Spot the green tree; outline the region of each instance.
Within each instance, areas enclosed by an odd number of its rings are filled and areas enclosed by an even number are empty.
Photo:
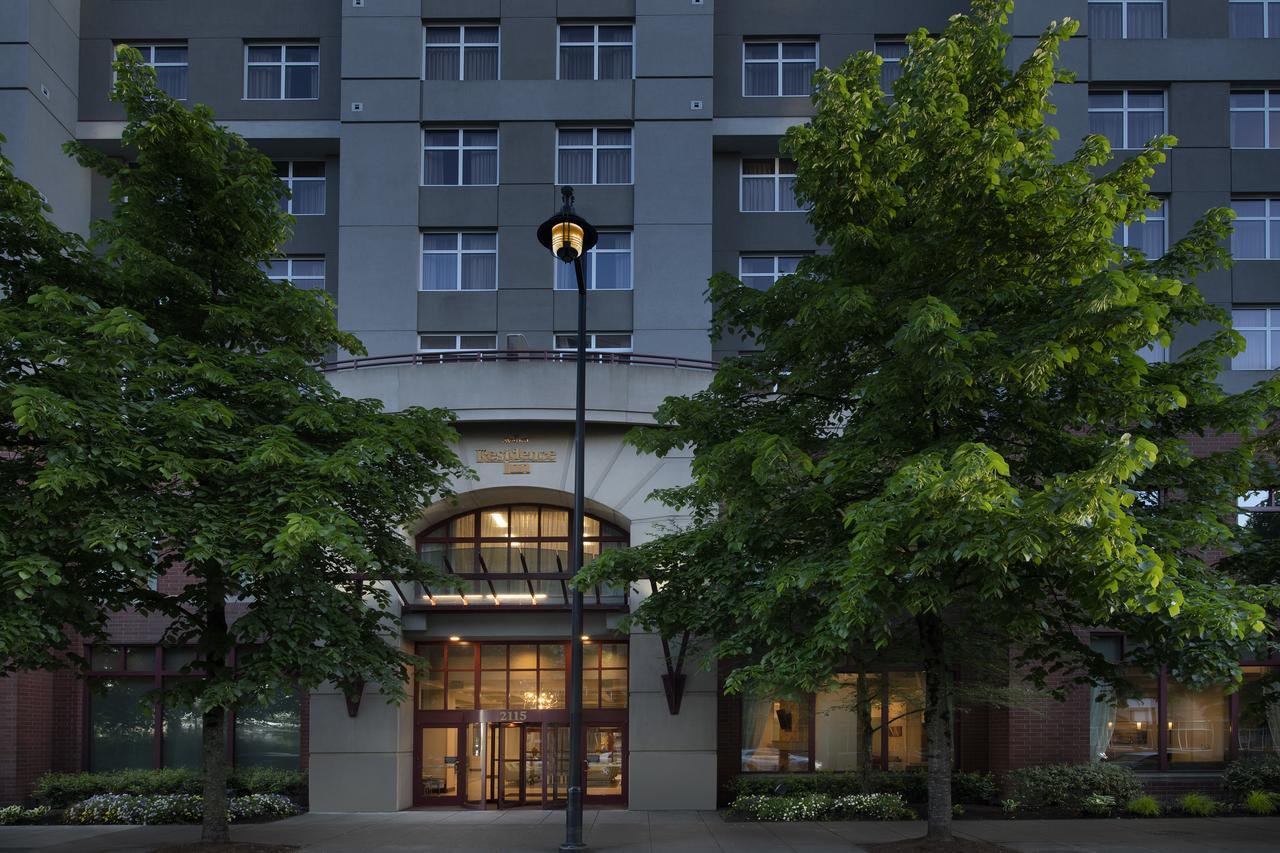
[[[226,840],[227,710],[332,681],[352,691],[368,680],[392,699],[402,698],[409,657],[394,641],[393,583],[435,579],[402,535],[405,523],[467,473],[453,449],[457,436],[449,412],[417,408],[386,414],[377,401],[343,398],[315,366],[338,348],[361,354],[361,342],[338,329],[331,299],[269,280],[259,265],[277,255],[292,225],[277,203],[282,190],[270,160],[215,123],[207,107],[185,108],[162,93],[137,53],[124,47],[117,55],[114,97],[126,107],[125,162],[80,143],[68,146],[81,163],[110,178],[113,216],[95,225],[96,260],[79,240],[47,224],[38,194],[0,166],[0,283],[8,295],[0,304],[0,533],[0,667],[4,670],[78,663],[68,631],[101,643],[112,614],[130,607],[170,619],[164,643],[194,645],[198,659],[163,701],[196,708],[203,718],[204,840]],[[171,571],[185,577],[180,593],[149,591],[148,580]]]
[[[1221,246],[1230,231],[1230,211],[1212,209],[1160,259],[1117,247],[1112,234],[1158,206],[1145,183],[1175,140],[1161,137],[1114,168],[1105,138],[1088,136],[1069,160],[1056,157],[1050,93],[1072,77],[1057,67],[1058,51],[1079,25],[1070,19],[1048,27],[1025,63],[1008,66],[1008,0],[975,0],[970,15],[953,17],[942,34],[915,33],[891,98],[879,91],[879,58],[865,52],[815,77],[815,118],[789,131],[783,145],[797,160],[797,192],[825,250],[763,293],[721,274],[710,281],[715,328],[753,340],[759,351],[725,362],[705,392],[664,401],[653,427],[631,438],[646,452],[692,449],[692,484],[657,495],[691,516],[686,528],[589,566],[581,584],[655,581],[634,618],[669,633],[687,628],[713,640],[714,655],[735,661],[725,687],[807,692],[827,689],[837,668],[900,645],[915,649],[924,668],[930,839],[950,839],[954,666],[967,659],[1015,660],[1007,676],[1059,694],[1070,683],[1118,675],[1076,633],[1095,625],[1126,631],[1138,665],[1166,664],[1191,683],[1239,680],[1236,653],[1268,628],[1263,605],[1274,592],[1247,586],[1208,565],[1203,555],[1232,548],[1234,499],[1249,481],[1251,445],[1194,458],[1186,435],[1254,431],[1278,397],[1275,379],[1231,397],[1215,381],[1224,361],[1243,345],[1223,312],[1210,306],[1189,281],[1229,259]],[[1217,329],[1172,363],[1148,364],[1139,351],[1195,324]],[[1155,488],[1171,497],[1157,509],[1134,497]]]

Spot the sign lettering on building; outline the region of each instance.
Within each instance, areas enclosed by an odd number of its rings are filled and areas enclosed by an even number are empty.
[[[475,460],[477,464],[503,464],[503,474],[530,474],[532,464],[553,463],[557,462],[557,452],[553,450],[536,450],[508,448],[499,450],[487,449],[476,449]],[[508,445],[528,443],[528,438],[508,437],[502,441]]]

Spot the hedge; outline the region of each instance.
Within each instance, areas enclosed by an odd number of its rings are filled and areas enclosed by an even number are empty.
[[[1228,765],[1223,775],[1223,789],[1229,793],[1235,801],[1243,801],[1252,791],[1261,791],[1280,793],[1280,756],[1271,756],[1238,760]]]
[[[849,794],[835,797],[821,793],[805,793],[781,796],[751,794],[739,796],[730,807],[734,813],[748,820],[761,821],[882,820],[915,819],[916,814],[908,808],[900,795],[887,793],[873,794]]]
[[[1018,801],[1025,809],[1062,808],[1078,811],[1084,810],[1084,801],[1092,795],[1111,797],[1117,803],[1126,803],[1142,794],[1142,783],[1132,769],[1123,766],[1101,763],[1054,765],[1025,768],[1012,771],[1006,779],[1010,797]]]
[[[876,770],[869,775],[869,791],[864,792],[861,774],[854,772],[823,772],[800,774],[745,774],[735,777],[730,785],[735,795],[775,795],[824,794],[833,798],[855,794],[872,793],[899,794],[905,801],[918,803],[927,801],[927,775],[920,771],[895,772]],[[997,799],[998,787],[995,777],[988,773],[956,772],[952,779],[952,795],[955,802],[975,804],[992,803]]]
[[[202,820],[202,796],[187,794],[138,795],[132,794],[100,794],[70,806],[64,814],[64,822],[72,824],[91,825],[114,824],[141,825],[198,823]],[[252,794],[229,799],[228,817],[232,822],[267,817],[282,817],[297,814],[299,809],[288,798],[278,794]]]
[[[203,788],[203,777],[199,771],[187,769],[163,769],[159,770],[126,770],[98,773],[46,774],[37,781],[32,797],[39,803],[56,808],[65,807],[97,795],[108,794],[153,795],[199,795]],[[233,793],[252,794],[284,794],[299,796],[306,792],[306,776],[305,772],[260,767],[237,769],[230,774],[228,787]]]

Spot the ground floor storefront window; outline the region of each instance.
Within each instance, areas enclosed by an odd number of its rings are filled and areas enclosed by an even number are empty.
[[[199,768],[202,763],[202,720],[198,710],[147,701],[147,695],[191,674],[180,671],[194,659],[190,648],[131,646],[95,646],[89,653],[91,669],[86,687],[86,764],[90,771],[160,768]],[[244,706],[232,712],[228,747],[231,760],[236,766],[269,766],[296,770],[301,765],[301,696],[293,690],[264,705]]]
[[[893,671],[867,674],[840,674],[832,687],[823,693],[791,698],[744,696],[741,703],[741,772],[774,772],[851,771],[861,768],[864,755],[869,755],[871,766],[889,770],[907,770],[925,765],[924,685],[922,672]]]
[[[1280,728],[1280,689],[1280,667],[1265,665],[1244,666],[1245,680],[1241,690],[1229,695],[1222,687],[1196,689],[1180,684],[1166,672],[1153,674],[1132,670],[1126,673],[1126,685],[1117,688],[1114,701],[1106,701],[1103,688],[1094,688],[1090,722],[1092,760],[1118,763],[1141,772],[1219,770],[1232,760],[1250,755],[1272,754]],[[1093,647],[1113,660],[1120,660],[1117,638],[1094,638]]]
[[[416,675],[415,803],[419,805],[462,805],[480,809],[523,806],[562,807],[566,803],[569,777],[569,733],[566,695],[570,649],[567,643],[527,642],[457,642],[420,644],[416,653],[427,662]],[[625,804],[626,798],[628,676],[628,644],[592,641],[583,646],[585,802],[589,804]]]

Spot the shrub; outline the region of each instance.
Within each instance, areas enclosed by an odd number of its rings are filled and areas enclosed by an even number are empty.
[[[879,793],[877,794],[852,794],[838,797],[834,801],[829,815],[834,819],[871,820],[885,820],[914,819],[917,815],[908,808],[900,794]]]
[[[1244,804],[1244,809],[1248,812],[1255,815],[1269,815],[1275,813],[1277,808],[1273,796],[1263,791],[1252,791],[1245,797]]]
[[[48,807],[42,806],[26,809],[19,805],[0,807],[0,826],[4,826],[37,823],[41,822],[48,817],[50,811]]]
[[[786,822],[820,820],[828,814],[833,804],[833,799],[829,795],[808,793],[792,796],[748,795],[741,796],[735,800],[731,807],[733,811],[750,820],[763,821],[782,821]]]
[[[1146,795],[1130,799],[1126,805],[1126,809],[1128,813],[1138,817],[1155,817],[1159,816],[1162,810],[1158,801],[1153,797]]]
[[[954,803],[952,807],[952,814],[953,818],[960,818],[966,813],[963,805],[959,803]]]
[[[927,775],[919,771],[898,772],[877,770],[869,774],[869,792],[864,792],[861,773],[853,772],[820,772],[808,774],[745,774],[735,777],[730,786],[736,795],[794,795],[810,793],[825,794],[834,798],[853,794],[874,793],[898,794],[907,802],[924,802],[927,798]],[[960,772],[953,775],[952,796],[954,801],[970,803],[995,802],[998,788],[995,777],[989,773]]]
[[[1071,765],[1052,765],[1019,769],[1008,774],[1009,795],[1029,809],[1062,808],[1078,811],[1084,809],[1084,799],[1091,794],[1110,796],[1117,802],[1126,802],[1142,794],[1142,784],[1131,768],[1101,763]]]
[[[1192,816],[1205,817],[1214,816],[1219,810],[1220,804],[1204,793],[1190,793],[1180,797],[1177,801],[1178,808],[1185,814]]]
[[[1003,813],[1008,817],[1012,819],[1021,808],[1021,804],[1016,799],[1008,798],[1001,802],[1001,808]]]
[[[1274,755],[1263,757],[1238,760],[1228,765],[1223,775],[1223,788],[1237,800],[1241,800],[1254,791],[1280,791],[1280,756]]]
[[[70,806],[64,814],[64,822],[85,825],[110,824],[150,825],[159,824],[200,823],[202,815],[202,799],[199,795],[183,794],[158,795],[100,794]],[[229,820],[236,821],[265,817],[279,817],[297,814],[297,809],[288,798],[277,794],[255,794],[230,798],[228,812]]]
[[[1082,810],[1087,814],[1095,816],[1109,816],[1116,805],[1116,798],[1112,796],[1103,794],[1090,794],[1082,800]]]
[[[38,780],[32,795],[37,802],[55,808],[64,807],[100,794],[172,795],[180,794],[197,795],[202,794],[203,778],[199,771],[186,769],[162,769],[158,770],[126,770],[98,773],[46,774]],[[306,789],[306,774],[302,771],[260,767],[235,769],[229,776],[228,786],[233,793],[258,794],[303,794]]]

